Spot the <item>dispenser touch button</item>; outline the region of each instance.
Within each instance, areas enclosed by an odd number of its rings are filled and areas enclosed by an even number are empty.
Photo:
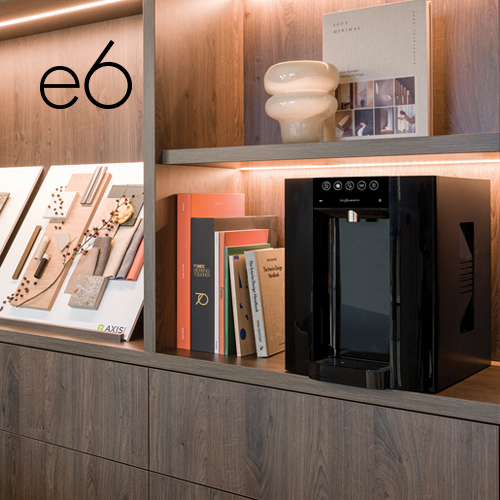
[[[355,185],[353,181],[349,180],[348,182],[347,180],[345,187],[346,185],[346,189],[350,191],[354,189]]]
[[[322,185],[322,189],[325,191],[327,191],[331,189],[331,183],[327,181],[324,181]]]
[[[379,186],[379,183],[377,181],[373,180],[372,180],[369,185],[370,189],[373,191],[377,190]]]
[[[357,183],[357,188],[361,191],[365,190],[366,188],[366,182],[363,180],[362,180]]]
[[[334,184],[334,189],[338,191],[342,189],[342,183],[340,181],[336,181]]]

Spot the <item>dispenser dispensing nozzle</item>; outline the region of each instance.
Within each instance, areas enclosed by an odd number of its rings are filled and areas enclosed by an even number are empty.
[[[347,222],[358,222],[358,213],[353,210],[348,210],[347,217]]]

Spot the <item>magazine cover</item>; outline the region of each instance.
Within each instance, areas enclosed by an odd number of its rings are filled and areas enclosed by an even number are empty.
[[[402,2],[323,15],[323,60],[334,64],[340,71],[340,81],[335,93],[338,103],[336,115],[325,122],[324,141],[370,138],[390,138],[432,135],[431,115],[430,58],[430,2],[423,0],[408,0]]]

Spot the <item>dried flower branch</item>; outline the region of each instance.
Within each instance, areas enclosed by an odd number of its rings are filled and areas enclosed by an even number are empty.
[[[45,288],[38,293],[17,304],[12,303],[17,301],[25,295],[20,292],[24,289],[27,293],[30,290],[24,287],[30,282],[24,277],[18,290],[7,297],[7,300],[2,303],[8,302],[11,306],[18,308],[40,296],[54,286],[63,274],[68,265],[71,265],[77,256],[81,254],[86,255],[92,241],[99,236],[101,230],[111,231],[115,226],[124,223],[129,217],[125,220],[120,220],[119,218],[121,207],[129,207],[132,199],[142,196],[144,192],[137,195],[132,195],[129,199],[124,193],[120,199],[116,199],[116,206],[110,213],[108,219],[102,219],[100,226],[96,226],[88,229],[83,233],[83,242],[70,249],[75,240],[73,240],[61,251],[62,257],[62,268],[53,281]],[[39,282],[35,281],[32,285],[36,286]],[[107,231],[104,236],[110,236]],[[0,307],[1,312],[4,307]]]

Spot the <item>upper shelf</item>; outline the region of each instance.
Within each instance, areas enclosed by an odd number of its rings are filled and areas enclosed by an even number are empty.
[[[194,165],[215,167],[238,168],[281,167],[292,166],[323,165],[331,164],[334,159],[381,157],[388,157],[430,155],[449,155],[469,153],[498,153],[500,149],[500,134],[496,133],[478,134],[420,137],[396,139],[375,139],[319,143],[248,146],[217,148],[205,148],[166,150],[162,151],[162,165]]]
[[[142,13],[142,0],[118,0],[112,3],[92,6],[94,3],[98,4],[100,0],[0,0],[0,41],[25,36],[62,29],[138,14]],[[25,21],[18,23],[1,26],[2,23],[29,17],[43,15],[66,9],[76,9],[72,11]],[[76,10],[82,5],[91,5],[83,10]]]

